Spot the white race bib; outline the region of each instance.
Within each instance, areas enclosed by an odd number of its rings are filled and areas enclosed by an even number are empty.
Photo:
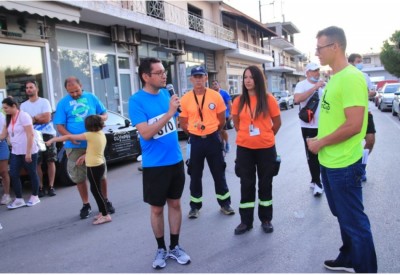
[[[157,139],[167,135],[177,130],[175,122],[174,117],[171,117],[169,121],[161,128],[157,134],[152,137],[155,139]],[[162,114],[158,116],[150,119],[148,120],[148,124],[151,125],[157,122],[160,118],[164,116],[166,114]]]

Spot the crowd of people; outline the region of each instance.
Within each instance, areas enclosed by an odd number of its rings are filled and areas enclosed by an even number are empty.
[[[190,78],[193,88],[180,98],[166,89],[167,74],[160,59],[154,58],[143,58],[138,71],[143,87],[131,96],[129,102],[129,117],[139,133],[142,151],[143,199],[150,207],[150,223],[157,245],[156,254],[152,264],[155,269],[165,268],[169,257],[183,265],[191,263],[191,258],[179,242],[182,220],[181,199],[185,183],[185,169],[190,178],[190,204],[189,219],[199,219],[203,201],[203,172],[206,159],[214,182],[215,195],[223,215],[233,216],[236,212],[231,206],[231,198],[225,175],[225,155],[231,149],[225,129],[227,121],[232,119],[236,133],[236,145],[235,172],[240,181],[239,225],[234,229],[234,234],[241,235],[251,230],[254,222],[254,210],[257,205],[261,229],[268,234],[275,230],[272,224],[273,212],[272,183],[279,170],[279,158],[275,144],[275,137],[281,126],[280,108],[276,100],[267,90],[264,74],[258,66],[248,66],[243,73],[242,94],[232,102],[226,97],[217,80],[212,80],[212,89],[207,87],[208,75],[203,66],[192,68]],[[314,196],[318,197],[325,193],[331,212],[338,220],[343,244],[336,259],[324,261],[326,269],[353,272],[377,273],[377,260],[369,220],[364,211],[362,199],[362,181],[365,177],[366,157],[372,150],[375,132],[372,117],[368,112],[368,97],[367,78],[359,71],[360,55],[353,55],[346,59],[346,37],[343,29],[334,26],[318,31],[316,53],[321,65],[329,65],[333,70],[328,82],[320,80],[319,64],[309,63],[305,69],[306,79],[296,85],[294,99],[303,108],[314,94],[318,94],[319,106],[311,122],[300,124],[309,168]],[[111,215],[116,211],[108,199],[106,169],[104,154],[106,141],[102,128],[107,117],[106,108],[94,94],[82,90],[82,85],[76,77],[68,77],[64,84],[68,94],[58,103],[54,119],[51,123],[51,109],[48,101],[37,96],[38,87],[35,82],[25,83],[29,100],[19,106],[12,98],[5,98],[2,103],[6,117],[0,114],[0,172],[3,182],[4,193],[1,203],[12,209],[24,206],[33,206],[40,202],[39,196],[44,195],[42,173],[37,163],[47,162],[49,181],[48,196],[54,196],[54,169],[52,165],[56,159],[54,141],[64,141],[68,159],[68,172],[77,186],[83,205],[79,215],[83,220],[91,214],[86,178],[90,183],[90,189],[100,210],[92,224],[100,224],[111,222]],[[24,166],[30,175],[32,186],[32,194],[27,203],[22,197],[19,169]],[[188,134],[186,163],[184,160],[178,138],[176,123],[178,118],[182,129]],[[40,152],[34,140],[36,130],[41,131],[46,144],[46,151]],[[168,249],[165,240],[164,205],[167,205],[170,240]],[[9,163],[13,188],[16,198],[11,200],[7,167]],[[6,138],[10,141],[12,149],[9,153]],[[61,136],[56,137],[52,122]],[[365,150],[361,144],[367,138]]]

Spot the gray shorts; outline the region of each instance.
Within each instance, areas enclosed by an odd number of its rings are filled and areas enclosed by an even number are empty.
[[[86,148],[67,148],[66,150],[66,154],[68,159],[67,166],[67,170],[70,177],[73,182],[79,184],[77,183],[85,182],[87,177],[86,171],[87,172],[86,166],[85,164],[81,165],[76,165],[76,162],[78,158],[86,153]],[[105,171],[103,176],[102,179],[106,179],[107,169],[107,165],[105,165]]]

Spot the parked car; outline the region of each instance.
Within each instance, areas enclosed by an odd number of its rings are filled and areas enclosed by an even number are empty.
[[[383,86],[384,88],[385,84],[394,83],[399,83],[399,81],[395,80],[383,80],[381,81],[376,82],[376,89],[375,87],[376,94],[373,100],[371,100],[375,102],[375,106],[378,107],[380,98],[382,94]]]
[[[394,93],[394,99],[392,105],[392,115],[394,116],[398,116],[398,117],[400,121],[400,91],[398,91]]]
[[[141,153],[141,150],[137,128],[132,126],[129,119],[117,113],[111,111],[107,111],[108,115],[108,118],[105,123],[105,127],[103,129],[107,140],[107,144],[104,153],[107,164],[115,163],[120,161],[129,160],[136,160]],[[67,171],[67,160],[63,143],[57,143],[58,153],[58,161],[56,164],[56,178],[55,183],[63,185],[75,185],[70,178]]]
[[[398,91],[399,91],[400,85],[400,83],[386,83],[382,89],[381,97],[379,98],[378,109],[380,109],[382,112],[386,110],[391,110],[394,98],[394,93]]]
[[[281,108],[283,108],[287,110],[290,108],[288,107],[294,108],[294,97],[287,91],[282,91],[278,92],[274,92],[273,94],[276,99],[277,100],[280,107]]]

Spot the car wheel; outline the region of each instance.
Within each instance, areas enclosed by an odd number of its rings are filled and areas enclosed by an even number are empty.
[[[72,181],[69,175],[67,168],[67,164],[68,160],[65,151],[64,151],[62,155],[62,159],[57,162],[56,165],[56,180],[55,182],[61,185],[66,186],[72,186],[76,185],[76,183]]]
[[[393,116],[397,116],[398,113],[396,111],[395,113],[394,106],[393,104],[392,109],[392,114]]]

